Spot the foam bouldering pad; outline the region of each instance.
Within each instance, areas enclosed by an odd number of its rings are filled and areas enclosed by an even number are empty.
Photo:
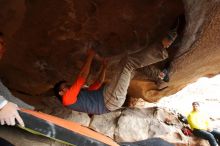
[[[106,145],[115,146],[119,146],[117,143],[110,138],[104,135],[94,131],[77,123],[63,119],[53,116],[39,112],[28,110],[23,109],[19,111],[19,113],[23,120],[25,124],[25,127],[19,127],[30,132],[34,134],[45,136],[49,138],[53,139],[65,144],[76,146],[108,146]]]

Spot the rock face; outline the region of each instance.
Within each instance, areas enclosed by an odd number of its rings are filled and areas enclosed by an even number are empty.
[[[167,113],[163,110],[155,108],[151,108],[147,109],[128,109],[122,112],[121,116],[118,120],[118,125],[115,130],[115,137],[116,141],[123,142],[127,141],[128,142],[139,141],[150,138],[155,137],[161,137],[165,138],[166,136],[166,140],[170,138],[171,136],[173,141],[175,139],[174,143],[178,143],[178,138],[181,137],[181,132],[176,129],[174,130],[172,126],[170,127],[164,123],[165,119],[165,118],[160,115],[160,112],[164,112],[166,118],[168,118],[173,117]],[[172,119],[173,125],[174,124],[178,123],[176,119]]]
[[[185,0],[181,1],[177,0],[170,0],[166,1],[160,0],[153,1],[149,0],[144,1],[126,0],[117,1],[87,0],[80,1],[74,0],[54,1],[32,0],[22,0],[18,1],[8,0],[0,0],[0,28],[5,34],[8,50],[0,66],[1,71],[0,75],[4,83],[11,89],[27,95],[43,95],[49,91],[55,82],[62,79],[72,82],[80,67],[84,58],[86,49],[90,43],[95,40],[100,43],[96,51],[103,56],[111,57],[112,59],[109,66],[107,78],[111,78],[112,71],[114,71],[115,64],[119,61],[120,55],[128,51],[131,52],[138,50],[138,46],[142,46],[154,41],[160,42],[161,37],[168,31],[173,24],[177,16],[182,15],[186,20],[185,25],[181,23],[183,33],[181,34],[178,42],[175,47],[170,48],[171,62],[171,79],[167,89],[158,92],[154,83],[143,79],[143,75],[137,75],[131,84],[129,94],[133,97],[140,97],[147,101],[151,102],[156,101],[165,95],[169,95],[178,91],[187,84],[202,76],[216,75],[219,71],[219,66],[216,62],[220,61],[218,55],[219,47],[219,0],[213,0],[209,1],[203,0]],[[100,65],[95,60],[89,80],[90,81]]]
[[[58,0],[51,1],[37,0],[32,1],[28,0],[22,0],[18,2],[11,0],[1,0],[0,5],[0,27],[5,35],[7,43],[7,51],[5,56],[1,62],[0,68],[2,70],[0,74],[5,84],[10,88],[28,95],[41,95],[50,90],[55,82],[64,79],[71,82],[73,81],[83,61],[88,44],[92,41],[96,40],[100,44],[96,51],[103,56],[112,57],[109,68],[108,78],[111,78],[111,70],[119,60],[120,55],[128,51],[130,52],[137,51],[139,46],[145,45],[152,41],[157,40],[159,41],[173,24],[177,16],[184,13],[184,6],[182,2],[178,0],[172,0],[164,1],[160,0],[154,1],[149,0],[145,1],[125,0],[118,1],[86,0],[81,1],[75,0],[66,0],[62,1]],[[92,79],[100,64],[95,60],[90,79]]]
[[[115,128],[117,127],[118,117],[120,117],[121,113],[121,111],[119,111],[112,113],[108,113],[104,115],[96,115],[92,117],[91,122],[89,126],[91,128],[96,131],[108,136],[112,138],[114,138],[115,134]],[[100,128],[101,127],[103,128]]]
[[[170,77],[170,81],[167,88],[159,91],[153,86],[149,82],[145,82],[137,80],[133,80],[131,89],[130,93],[131,93],[133,97],[138,96],[149,102],[154,102],[161,98],[161,97],[170,95],[175,93],[181,89],[189,83],[196,81],[199,77],[205,76],[210,77],[219,73],[219,65],[218,63],[220,58],[218,56],[220,50],[219,45],[219,33],[220,29],[219,25],[220,19],[219,20],[220,12],[219,1],[214,0],[210,1],[200,0],[194,0],[190,1],[184,0],[186,23],[183,35],[180,43],[177,49],[178,49],[176,53],[172,59]],[[142,91],[141,95],[138,91]]]
[[[185,0],[181,1],[177,0],[170,0],[166,1],[160,0],[153,1],[149,0],[144,1],[126,0],[117,1],[87,0],[79,1],[75,0],[53,1],[33,0],[34,1],[26,0],[17,1],[9,0],[1,0],[0,5],[0,28],[5,34],[8,50],[0,66],[1,71],[0,75],[4,83],[11,89],[27,95],[43,95],[51,89],[54,83],[62,79],[72,82],[80,67],[84,58],[86,49],[90,43],[96,40],[99,44],[96,51],[103,56],[112,57],[106,78],[110,79],[115,66],[119,59],[121,53],[137,51],[139,47],[148,44],[153,41],[160,42],[161,38],[172,26],[178,16],[181,15],[185,18],[185,25],[182,23],[182,33],[180,34],[178,43],[170,49],[171,72],[169,85],[166,89],[158,92],[154,83],[142,78],[143,74],[138,74],[131,84],[129,94],[133,97],[139,97],[150,102],[156,101],[165,95],[169,95],[178,91],[188,83],[192,82],[202,76],[216,75],[219,71],[219,66],[216,62],[220,61],[218,55],[219,47],[219,0],[213,0],[209,1],[203,0]],[[96,60],[93,65],[93,69],[88,82],[93,79],[93,76],[98,69],[99,64]]]

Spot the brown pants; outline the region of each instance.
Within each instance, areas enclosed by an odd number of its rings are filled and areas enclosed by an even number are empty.
[[[121,108],[125,101],[128,87],[129,87],[130,82],[133,77],[132,73],[135,69],[145,67],[163,60],[167,58],[168,54],[166,50],[159,44],[154,44],[147,48],[144,48],[140,51],[136,53],[132,54],[126,55],[121,60],[118,65],[118,67],[114,74],[113,73],[113,78],[109,84],[105,86],[104,95],[104,100],[106,108],[107,108],[111,111]]]

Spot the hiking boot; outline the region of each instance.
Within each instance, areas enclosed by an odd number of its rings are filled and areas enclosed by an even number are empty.
[[[174,42],[177,36],[177,32],[172,30],[168,32],[167,36],[162,39],[162,44],[164,48],[169,48]]]
[[[163,71],[159,73],[158,78],[163,81],[165,82],[169,82],[169,73],[168,69],[164,69]]]
[[[174,30],[170,30],[167,35],[168,39],[172,41],[173,42],[174,42],[177,36],[177,32]]]

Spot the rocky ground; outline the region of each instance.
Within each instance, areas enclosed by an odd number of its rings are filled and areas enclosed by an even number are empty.
[[[194,137],[189,137],[184,135],[181,130],[183,124],[178,120],[177,115],[170,111],[165,110],[161,108],[155,107],[139,109],[140,108],[129,108],[125,109],[102,115],[97,115],[89,117],[87,114],[72,111],[65,115],[63,111],[68,110],[57,106],[56,110],[61,112],[53,112],[52,114],[62,117],[65,116],[69,120],[81,123],[83,125],[112,138],[113,139],[118,142],[132,142],[144,140],[151,138],[161,138],[177,146],[188,146],[190,143],[190,146],[206,146],[207,142],[203,140],[198,139]],[[5,127],[0,127],[0,136],[5,138],[11,141],[18,146],[30,146],[30,142],[34,146],[40,145],[51,146],[60,146],[60,144],[51,140],[34,135],[28,133],[12,127],[6,129]]]

